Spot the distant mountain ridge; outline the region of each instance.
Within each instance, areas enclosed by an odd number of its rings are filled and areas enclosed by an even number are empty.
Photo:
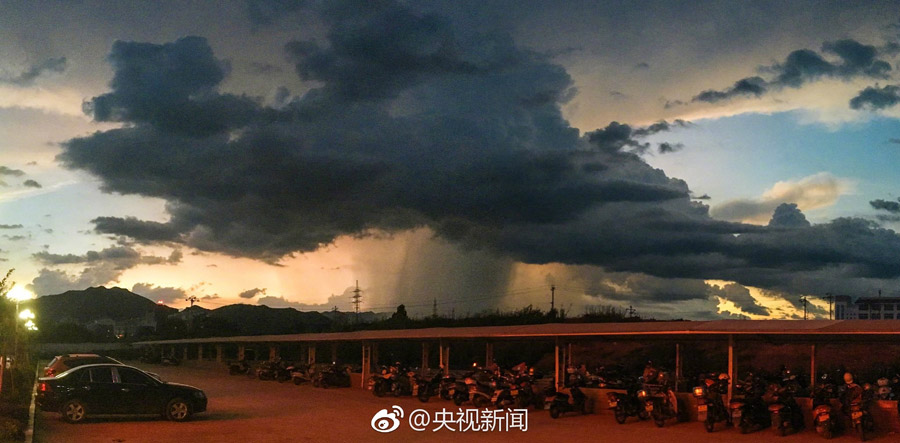
[[[81,290],[73,290],[58,294],[39,297],[29,302],[37,314],[39,321],[68,322],[79,324],[86,324],[103,319],[110,319],[114,321],[126,321],[136,319],[142,319],[161,311],[166,315],[177,313],[177,309],[157,304],[144,297],[122,288],[117,287],[109,288],[100,286]]]
[[[299,311],[293,308],[274,308],[263,305],[236,304],[210,309],[197,305],[181,310],[158,304],[143,296],[119,287],[108,288],[101,286],[39,297],[24,304],[36,312],[39,325],[46,325],[48,330],[59,324],[73,324],[93,330],[100,324],[112,324],[115,332],[126,330],[129,337],[141,328],[151,327],[150,335],[153,329],[164,335],[181,336],[187,333],[191,336],[220,336],[281,334],[330,331],[334,326],[355,322],[355,314],[335,311],[317,312]],[[370,312],[360,313],[360,319],[374,320],[378,315]]]

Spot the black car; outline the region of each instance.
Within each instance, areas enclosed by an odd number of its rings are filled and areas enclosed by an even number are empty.
[[[43,377],[39,379],[37,402],[43,411],[59,412],[64,420],[73,423],[81,422],[87,415],[124,414],[160,414],[169,420],[178,421],[187,420],[192,414],[206,411],[207,399],[205,393],[197,388],[181,384],[164,382],[137,368],[120,364],[95,364],[74,368],[52,377]]]

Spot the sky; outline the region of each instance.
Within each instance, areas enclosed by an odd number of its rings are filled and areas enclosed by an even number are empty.
[[[412,315],[467,315],[491,309],[549,308],[552,286],[556,305],[576,315],[597,306],[634,307],[639,315],[664,319],[799,318],[805,295],[811,316],[827,317],[826,294],[900,296],[900,1],[631,1],[294,1],[286,0],[118,2],[1,1],[0,30],[0,269],[16,268],[12,279],[40,296],[101,285],[119,287],[182,308],[192,295],[207,309],[239,302],[311,310],[348,310],[358,281],[364,311],[391,312],[402,302]]]

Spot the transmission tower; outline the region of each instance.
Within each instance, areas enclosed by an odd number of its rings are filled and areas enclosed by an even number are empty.
[[[432,317],[436,318],[438,314],[437,313],[437,307],[436,298],[434,298],[433,301],[433,308]]]
[[[806,296],[801,296],[799,301],[803,304],[804,314],[804,320],[807,320],[807,310],[808,300]]]
[[[633,307],[634,306],[629,305],[628,309],[625,311],[629,319],[635,317],[636,311]]]
[[[356,319],[357,323],[359,320],[359,308],[361,301],[361,294],[360,296],[361,291],[358,284],[358,279],[356,282],[356,287],[354,291],[353,290],[354,295],[352,297],[352,303],[355,307]]]
[[[551,312],[555,312],[555,285],[551,285]]]

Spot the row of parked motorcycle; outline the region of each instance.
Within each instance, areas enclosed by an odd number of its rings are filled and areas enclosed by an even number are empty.
[[[720,423],[728,427],[737,426],[742,434],[771,428],[776,435],[782,436],[801,431],[805,426],[803,415],[796,398],[801,389],[796,378],[788,373],[782,378],[770,378],[750,373],[743,379],[734,382],[730,403],[725,404],[725,397],[731,380],[725,373],[710,373],[702,376],[699,385],[692,390],[697,402],[697,416],[708,432],[713,432]],[[874,429],[874,422],[870,410],[877,391],[869,384],[858,385],[851,374],[846,372],[840,376],[840,383],[836,374],[824,374],[813,389],[813,423],[818,434],[828,439],[845,430],[844,421],[864,442]],[[609,393],[610,407],[614,409],[617,422],[623,423],[632,415],[644,420],[652,416],[658,425],[662,426],[666,418],[677,416],[677,404],[669,386],[663,383],[658,390],[647,389],[648,384],[635,383],[624,394]]]
[[[369,379],[369,387],[376,397],[393,396],[413,396],[425,403],[434,397],[453,402],[457,407],[468,403],[478,408],[494,407],[500,409],[510,408],[521,409],[533,408],[539,410],[548,409],[552,418],[557,418],[562,414],[572,412],[583,414],[587,412],[585,394],[579,389],[585,383],[578,383],[570,387],[569,393],[558,392],[551,386],[544,389],[538,389],[537,383],[540,376],[524,364],[519,364],[508,370],[501,370],[497,365],[485,368],[474,366],[468,371],[456,374],[444,374],[443,370],[430,373],[417,372],[398,363],[388,366],[384,366]]]
[[[245,360],[241,360],[229,363],[229,375],[245,375],[250,378],[257,378],[261,380],[274,380],[282,383],[291,381],[296,385],[307,383],[319,388],[342,387],[351,387],[350,369],[347,365],[329,364],[319,364],[315,365],[303,364],[293,364],[280,359],[269,361],[263,361],[254,366]]]

